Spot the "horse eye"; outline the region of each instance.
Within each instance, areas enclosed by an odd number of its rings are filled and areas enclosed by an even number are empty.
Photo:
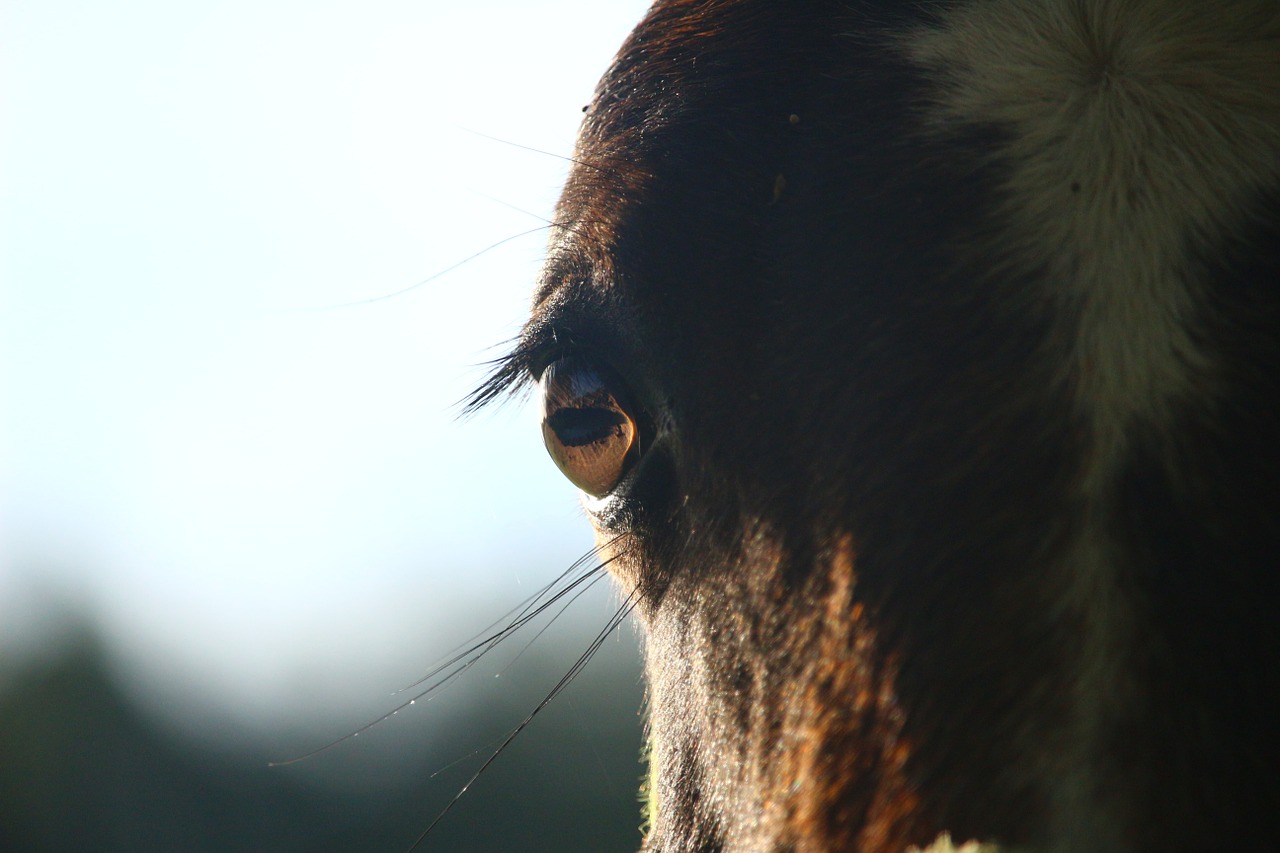
[[[581,490],[595,497],[601,497],[610,492],[622,478],[634,457],[637,432],[636,420],[622,401],[626,395],[619,382],[606,368],[583,356],[564,356],[546,368],[539,381],[542,397],[542,431],[548,452],[565,476]]]

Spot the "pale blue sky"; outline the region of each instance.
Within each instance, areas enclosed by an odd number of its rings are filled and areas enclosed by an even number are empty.
[[[566,162],[472,135],[471,130],[565,156],[595,81],[646,4],[628,2],[271,2],[175,3],[8,0],[0,8],[0,523],[0,662],[38,654],[50,644],[50,605],[77,608],[99,625],[127,676],[192,698],[268,715],[290,715],[299,700],[340,705],[363,691],[378,696],[457,636],[461,612],[504,605],[557,572],[591,543],[574,494],[547,459],[527,405],[459,424],[453,405],[481,378],[481,363],[519,328],[544,241],[540,234],[511,242],[422,287],[392,299],[335,310],[308,310],[390,294],[541,222],[506,205],[548,216]]]

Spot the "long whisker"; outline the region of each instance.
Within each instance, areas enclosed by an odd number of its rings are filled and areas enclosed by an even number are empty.
[[[550,629],[565,611],[584,594],[594,587],[605,577],[604,572],[592,574],[590,581],[573,595],[523,647],[515,656],[495,677],[502,675],[509,671],[537,641],[546,631]]]
[[[563,593],[554,596],[546,602],[541,602],[542,598],[575,573],[582,571],[584,566],[591,566],[583,575],[590,575],[600,571],[617,557],[608,558],[598,564],[592,565],[599,557],[601,551],[610,547],[620,539],[620,534],[600,545],[595,546],[573,561],[565,571],[467,640],[439,659],[428,673],[414,682],[396,691],[397,695],[419,686],[450,665],[485,647],[494,645],[517,630],[561,597]],[[504,628],[494,633],[489,632],[508,618],[515,614]],[[577,586],[582,580],[577,578],[566,587],[565,592]]]
[[[577,159],[571,156],[559,154],[534,147],[514,142],[490,135],[483,132],[464,127],[459,127],[460,130],[497,143],[564,161],[568,163],[596,170],[605,174],[612,174],[609,170],[597,164]]]
[[[625,165],[632,171],[642,171],[646,174],[652,174],[648,169],[641,169],[638,163],[628,157],[598,157],[594,161],[584,160],[518,143],[468,128],[459,126],[459,130],[500,144],[556,159],[594,171],[609,178],[619,179],[619,172],[616,165]]]
[[[490,252],[512,241],[545,231],[554,226],[554,223],[549,222],[544,225],[509,236],[490,245],[481,250],[410,285],[392,292],[364,299],[316,307],[293,309],[285,313],[317,313],[345,309],[373,304],[399,297],[427,285]]]
[[[558,224],[551,220],[541,215],[522,208],[501,199],[478,190],[472,189],[473,193],[493,203],[507,208],[521,214],[541,221],[547,225],[552,226]]]
[[[479,662],[491,650],[558,602],[572,594],[571,601],[604,576],[604,569],[622,554],[616,554],[596,563],[600,550],[618,540],[616,538],[582,555],[563,573],[508,613],[519,612],[504,627],[492,633],[476,635],[482,639],[467,642],[429,669],[423,677],[392,695],[399,695],[420,686],[425,687],[385,713],[350,732],[315,749],[290,759],[269,762],[268,767],[290,766],[326,752],[368,731],[421,700],[429,700]],[[566,583],[576,572],[579,576]],[[501,623],[505,617],[492,624]]]
[[[461,643],[432,665],[432,669],[426,675],[396,691],[396,694],[403,693],[418,686],[430,678],[433,672],[462,656],[469,654],[505,631],[509,631],[514,624],[535,608],[539,600],[567,578],[597,557],[597,548],[592,548],[573,562],[566,570],[468,639]],[[506,621],[508,626],[494,634],[494,628]]]
[[[588,584],[580,590],[556,613],[503,669],[498,675],[505,674],[561,616],[568,608],[584,594],[598,583],[605,575],[601,573],[596,573]],[[429,776],[432,778],[487,749],[497,746],[504,739],[500,737],[491,741],[487,744],[479,747],[437,769]]]
[[[519,735],[581,672],[612,633],[634,609],[638,601],[637,592],[632,592],[613,615],[584,652],[541,701],[516,727],[511,730],[501,744],[480,767],[413,843],[408,849],[409,853],[418,848],[440,822],[446,816],[469,789]]]
[[[484,654],[536,618],[544,611],[605,567],[617,557],[611,557],[592,567],[570,582],[545,601],[539,601],[581,565],[589,565],[588,561],[597,555],[595,549],[578,560],[555,580],[509,613],[519,610],[518,614],[502,628],[495,632],[470,641],[435,665],[422,678],[395,692],[400,694],[426,683],[443,671],[460,662],[466,660],[465,668],[479,661]]]

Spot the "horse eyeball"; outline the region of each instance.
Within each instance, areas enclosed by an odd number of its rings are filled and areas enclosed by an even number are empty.
[[[609,493],[621,480],[633,459],[637,432],[636,421],[622,401],[625,394],[619,383],[604,368],[581,356],[566,356],[548,366],[539,381],[542,398],[542,430],[546,447],[557,466],[575,486],[596,498]]]

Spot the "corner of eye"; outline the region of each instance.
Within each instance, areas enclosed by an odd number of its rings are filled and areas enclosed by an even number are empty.
[[[604,515],[612,504],[616,502],[616,495],[611,491],[599,496],[593,495],[579,488],[580,501],[588,517],[593,520],[595,526],[595,518]]]

